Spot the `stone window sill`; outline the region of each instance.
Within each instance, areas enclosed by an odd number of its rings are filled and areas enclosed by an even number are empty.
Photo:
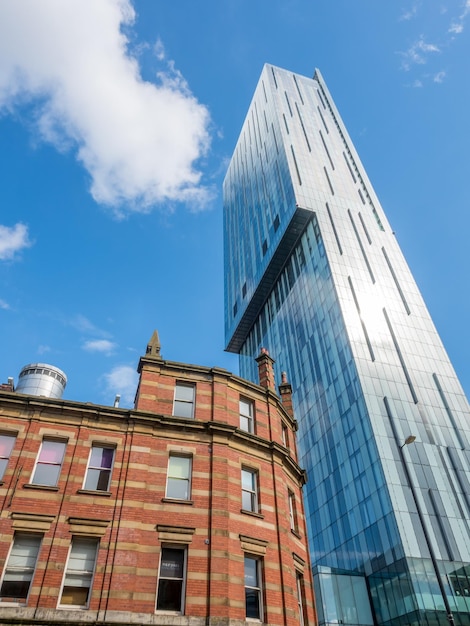
[[[80,489],[76,491],[78,492],[76,493],[82,494],[95,496],[108,497],[112,496],[112,492],[107,491],[95,490]]]
[[[39,490],[54,491],[59,491],[59,487],[57,486],[45,485],[35,484],[33,483],[23,484],[23,488]]]
[[[248,510],[242,509],[239,511],[243,514],[249,515],[260,519],[264,519],[264,515],[260,513]]]
[[[189,500],[172,498],[163,497],[161,500],[162,502],[167,503],[181,504],[188,505],[193,505],[194,501],[193,500]]]

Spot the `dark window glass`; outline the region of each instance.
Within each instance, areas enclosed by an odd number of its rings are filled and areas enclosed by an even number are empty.
[[[160,566],[160,573],[158,583],[157,606],[157,610],[173,611],[182,613],[183,607],[183,595],[185,564],[185,549],[171,548],[164,547],[162,550]]]
[[[245,593],[246,615],[247,618],[262,619],[261,591],[260,584],[260,563],[259,559],[253,557],[245,556],[244,561],[245,583]]]

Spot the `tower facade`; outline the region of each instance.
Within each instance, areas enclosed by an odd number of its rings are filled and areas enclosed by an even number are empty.
[[[319,623],[368,624],[372,620],[366,608],[368,594],[376,623],[384,625],[470,624],[470,416],[468,403],[382,208],[318,69],[313,80],[266,64],[249,109],[224,182],[225,318],[227,350],[240,353],[240,375],[256,381],[257,373],[252,361],[265,345],[276,360],[276,377],[283,368],[289,371],[299,426],[298,441],[301,465],[307,469],[306,514],[316,585]],[[367,595],[360,583],[367,582]]]

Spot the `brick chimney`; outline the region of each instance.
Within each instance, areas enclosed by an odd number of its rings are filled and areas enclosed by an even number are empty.
[[[283,405],[287,413],[294,419],[294,415],[292,399],[292,387],[288,381],[286,372],[281,372],[281,383],[279,386],[279,391]]]
[[[273,367],[274,361],[269,355],[269,351],[265,348],[261,348],[260,355],[256,359],[258,364],[259,380],[260,385],[275,392],[274,372]]]

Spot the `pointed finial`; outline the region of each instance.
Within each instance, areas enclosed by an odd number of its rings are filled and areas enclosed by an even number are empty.
[[[155,329],[147,346],[146,353],[146,357],[152,357],[156,359],[160,359],[162,358],[160,354],[161,346],[159,338],[158,331]]]

